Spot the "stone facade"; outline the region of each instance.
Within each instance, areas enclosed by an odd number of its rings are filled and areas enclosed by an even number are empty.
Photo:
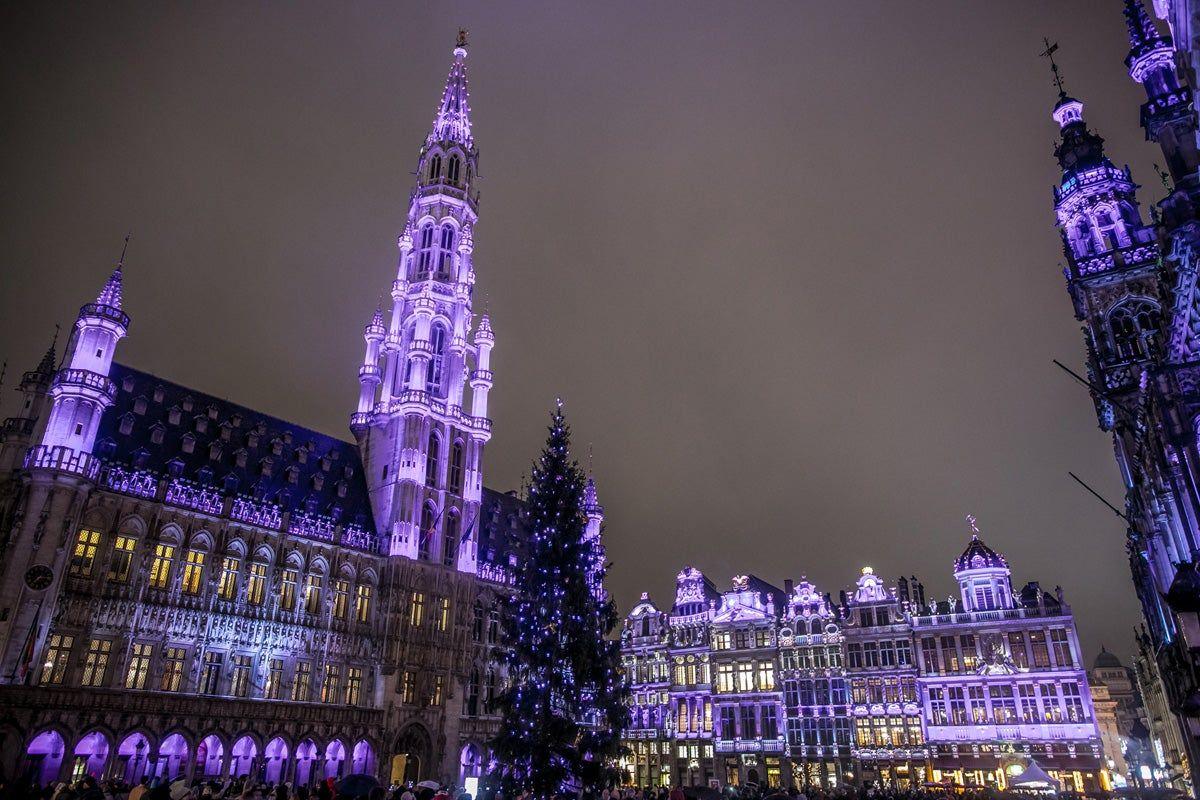
[[[488,318],[473,313],[477,154],[471,127],[464,38],[460,37],[432,129],[421,149],[388,312],[378,308],[366,326],[351,444],[114,362],[115,350],[131,324],[123,303],[123,267],[119,263],[94,302],[82,306],[59,368],[54,347],[20,382],[24,405],[4,426],[0,447],[0,768],[45,782],[86,773],[112,777],[253,775],[302,783],[358,771],[392,781],[430,779],[462,784],[483,771],[498,722],[488,703],[504,682],[499,622],[510,595],[516,545],[522,536],[519,498],[484,488],[482,458],[492,431],[487,409],[494,335]],[[598,537],[602,511],[589,480],[588,530]]]
[[[1071,612],[1059,593],[1046,593],[1034,582],[1014,592],[1005,559],[975,537],[954,564],[959,597],[926,603],[924,588],[914,577],[889,586],[868,567],[836,603],[805,579],[781,590],[753,576],[736,576],[729,591],[720,592],[698,571],[689,567],[678,574],[675,603],[662,613],[645,594],[627,617],[621,637],[635,722],[629,734],[628,777],[637,784],[842,786],[846,784],[918,787],[928,782],[1001,788],[1034,762],[1067,787],[1080,791],[1111,787],[1102,759],[1101,740]],[[674,671],[669,686],[659,666],[665,663]]]

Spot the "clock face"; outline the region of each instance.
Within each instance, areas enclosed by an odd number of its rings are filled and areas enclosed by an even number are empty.
[[[54,577],[53,571],[47,565],[35,565],[26,572],[24,579],[27,586],[31,589],[36,591],[40,591],[49,587],[53,581]]]

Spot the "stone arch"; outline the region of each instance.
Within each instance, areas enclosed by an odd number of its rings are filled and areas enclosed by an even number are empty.
[[[265,563],[269,565],[274,563],[275,554],[273,549],[267,543],[259,546],[254,550],[253,559],[260,562]]]
[[[405,727],[397,737],[390,769],[390,778],[393,783],[417,782],[432,773],[432,738],[424,725],[414,722]]]
[[[459,750],[459,785],[464,785],[467,778],[479,778],[483,770],[486,750],[482,745],[472,740],[467,740]]]
[[[222,776],[227,748],[222,736],[216,733],[210,733],[198,741],[195,750],[195,768],[194,775],[206,777]]]
[[[98,728],[93,728],[78,738],[71,750],[72,756],[71,776],[74,781],[86,775],[90,775],[98,780],[105,776],[113,746],[113,735]]]
[[[254,774],[257,770],[258,757],[260,752],[259,746],[253,735],[245,733],[233,741],[230,750],[230,763],[229,774],[234,777],[239,777]]]
[[[247,546],[240,536],[231,536],[226,543],[223,550],[224,554],[234,555],[240,558],[244,558],[247,552]]]
[[[208,552],[214,551],[215,538],[211,533],[202,529],[193,533],[188,540],[187,545],[189,549],[202,550]]]
[[[30,738],[24,749],[24,762],[21,772],[21,776],[43,787],[60,778],[66,747],[66,739],[61,730],[49,726]]]
[[[320,751],[314,739],[309,735],[300,740],[295,749],[295,782],[296,786],[312,784],[317,777],[317,765],[318,755]]]
[[[192,751],[189,740],[181,731],[176,730],[163,737],[157,748],[154,776],[170,780],[185,773],[188,756]]]
[[[110,772],[113,777],[123,780],[126,784],[135,785],[146,775],[152,765],[153,755],[156,751],[153,738],[146,730],[134,729],[121,738],[117,747],[115,765]]]
[[[292,751],[286,739],[280,735],[276,735],[267,741],[263,749],[263,760],[262,779],[269,783],[278,783],[285,779],[287,774],[287,765],[289,757]]]
[[[184,535],[182,530],[178,524],[171,522],[162,526],[159,531],[157,537],[159,541],[166,543],[177,545],[181,545],[184,540]]]
[[[130,513],[120,518],[116,529],[121,533],[140,538],[145,535],[147,528],[147,524],[144,519],[135,513]]]
[[[345,745],[340,739],[334,738],[324,747],[324,757],[323,778],[338,778],[345,774],[345,769],[349,754]]]
[[[374,748],[371,742],[364,738],[356,742],[351,752],[351,774],[367,774],[374,775],[376,771],[375,765],[376,761]]]

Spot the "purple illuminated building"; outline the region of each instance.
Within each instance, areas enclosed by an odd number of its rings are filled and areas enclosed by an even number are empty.
[[[1109,788],[1086,672],[1082,668],[1073,617],[1060,592],[1049,595],[1032,582],[1014,593],[1007,561],[974,536],[953,567],[959,591],[947,601],[926,601],[924,587],[913,577],[888,585],[868,567],[837,603],[806,580],[780,590],[755,577],[736,576],[729,591],[719,592],[698,570],[688,567],[678,575],[675,606],[664,616],[645,595],[628,616],[621,636],[635,711],[626,770],[635,784],[810,786],[877,785],[912,788],[929,783],[1006,789],[1013,778],[1035,764],[1067,788],[1082,791]],[[669,687],[657,666],[666,663],[676,672]]]
[[[89,774],[107,777],[256,775],[265,780],[305,783],[352,772],[373,773],[388,781],[431,779],[461,784],[482,773],[498,720],[487,708],[504,679],[499,657],[501,617],[511,592],[514,543],[522,536],[517,496],[485,489],[482,462],[491,431],[488,409],[494,336],[488,316],[473,312],[478,171],[467,89],[465,37],[460,37],[432,128],[420,149],[408,216],[403,222],[390,305],[369,316],[350,442],[324,435],[116,362],[117,348],[130,329],[119,265],[79,313],[59,366],[55,347],[19,383],[25,404],[3,425],[0,465],[0,770],[46,782]],[[603,511],[590,480],[585,500],[589,535],[599,537]]]
[[[1159,744],[1178,741],[1188,757],[1168,766],[1174,786],[1188,790],[1187,764],[1200,758],[1200,498],[1200,289],[1196,281],[1200,244],[1200,159],[1194,102],[1200,6],[1195,0],[1153,0],[1154,11],[1169,23],[1171,35],[1163,34],[1140,0],[1124,0],[1129,48],[1125,61],[1130,75],[1146,92],[1140,116],[1147,138],[1160,146],[1167,170],[1161,177],[1167,193],[1146,222],[1139,211],[1135,184],[1128,169],[1115,166],[1104,152],[1104,140],[1086,125],[1083,104],[1066,93],[1055,65],[1059,96],[1052,115],[1061,133],[1054,153],[1062,172],[1052,198],[1066,262],[1064,274],[1076,317],[1083,325],[1088,384],[1101,429],[1111,434],[1124,485],[1128,559],[1145,620],[1138,639],[1141,689],[1148,705],[1168,707],[1176,719],[1151,731]]]

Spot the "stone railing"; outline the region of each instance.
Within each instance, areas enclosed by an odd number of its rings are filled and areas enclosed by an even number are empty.
[[[281,527],[282,515],[281,509],[277,505],[258,501],[244,496],[240,496],[233,499],[230,510],[229,518],[260,527],[277,530]]]
[[[197,484],[182,478],[175,478],[170,481],[165,494],[164,503],[189,509],[212,515],[221,515],[224,503],[222,495],[215,489]]]
[[[62,369],[55,375],[52,384],[52,390],[65,386],[82,386],[95,391],[104,396],[110,404],[115,399],[116,391],[116,384],[106,376],[88,370],[78,369]]]
[[[105,464],[101,474],[101,485],[105,487],[121,493],[149,499],[157,496],[159,488],[159,481],[157,475],[149,471],[127,468],[117,464]]]
[[[23,466],[27,469],[47,469],[76,475],[91,480],[96,480],[102,463],[90,453],[82,452],[63,446],[48,447],[39,445],[31,448],[26,455]]]

